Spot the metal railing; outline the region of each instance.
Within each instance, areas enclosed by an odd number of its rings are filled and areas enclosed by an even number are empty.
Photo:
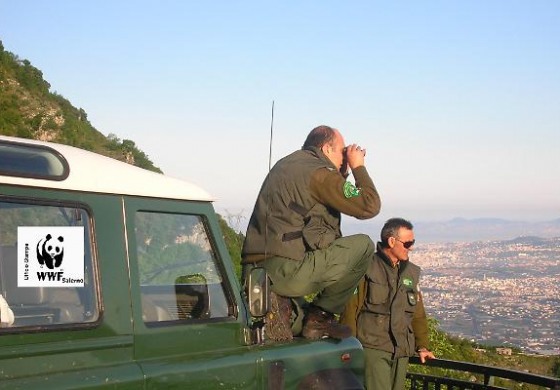
[[[503,389],[509,387],[499,387],[494,385],[495,378],[500,378],[510,380],[514,385],[521,383],[535,385],[547,389],[560,390],[560,378],[551,377],[524,372],[469,363],[442,359],[433,359],[427,361],[424,366],[438,367],[443,369],[459,371],[464,373],[477,374],[483,377],[482,381],[473,382],[469,380],[464,380],[411,372],[407,373],[407,377],[410,381],[410,389],[415,390],[419,389],[426,390],[475,390],[482,389],[486,390]],[[412,357],[409,364],[420,364],[419,357]]]

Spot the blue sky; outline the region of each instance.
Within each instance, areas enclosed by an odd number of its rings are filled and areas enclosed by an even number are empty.
[[[398,215],[418,221],[489,217],[537,221],[560,218],[560,1],[298,1],[269,2],[237,1],[26,1],[0,0],[0,36],[5,48],[42,70],[52,89],[86,111],[91,122],[102,133],[133,140],[166,174],[198,183],[216,197],[215,209],[224,214],[248,217],[268,166],[272,100],[275,104],[272,162],[300,147],[309,131],[321,123],[339,128],[348,143],[359,143],[368,150],[366,164],[383,199],[381,219]]]

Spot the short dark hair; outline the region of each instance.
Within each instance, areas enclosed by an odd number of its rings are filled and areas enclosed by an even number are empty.
[[[392,218],[387,220],[381,230],[381,240],[382,244],[386,247],[388,246],[388,241],[391,236],[397,238],[399,229],[404,228],[409,230],[413,230],[413,226],[411,222],[405,219],[401,218]]]
[[[315,147],[320,148],[326,144],[332,143],[335,139],[335,130],[331,127],[324,125],[320,125],[322,126],[315,127],[308,135],[303,145],[302,149],[307,149],[310,147]]]

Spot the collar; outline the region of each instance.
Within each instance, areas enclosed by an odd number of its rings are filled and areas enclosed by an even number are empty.
[[[399,261],[394,265],[390,258],[383,252],[384,247],[381,241],[377,243],[376,253],[383,261],[385,264],[391,268],[398,268],[400,272],[404,271],[408,263],[408,261]]]
[[[313,146],[308,146],[310,147],[302,148],[302,150],[307,152],[311,154],[317,158],[327,163],[332,168],[336,169],[336,167],[335,166],[323,152],[320,148]]]

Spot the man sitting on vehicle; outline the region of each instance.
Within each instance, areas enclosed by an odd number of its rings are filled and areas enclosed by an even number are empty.
[[[303,322],[303,336],[310,339],[329,337],[340,339],[351,336],[351,331],[348,327],[337,322],[335,314],[340,313],[366,271],[367,267],[375,248],[369,236],[362,234],[343,237],[340,230],[341,213],[361,219],[373,218],[380,211],[380,198],[364,164],[365,150],[355,144],[346,147],[342,136],[338,130],[327,126],[318,126],[310,132],[302,148],[278,161],[268,174],[261,188],[249,223],[242,253],[243,263],[249,265],[257,263],[265,268],[270,278],[273,301],[271,306],[280,312],[272,314],[267,325],[267,333],[270,339],[283,340],[292,338],[290,319],[291,308],[290,299],[317,293],[307,312]],[[355,180],[355,185],[346,180],[349,166]]]

